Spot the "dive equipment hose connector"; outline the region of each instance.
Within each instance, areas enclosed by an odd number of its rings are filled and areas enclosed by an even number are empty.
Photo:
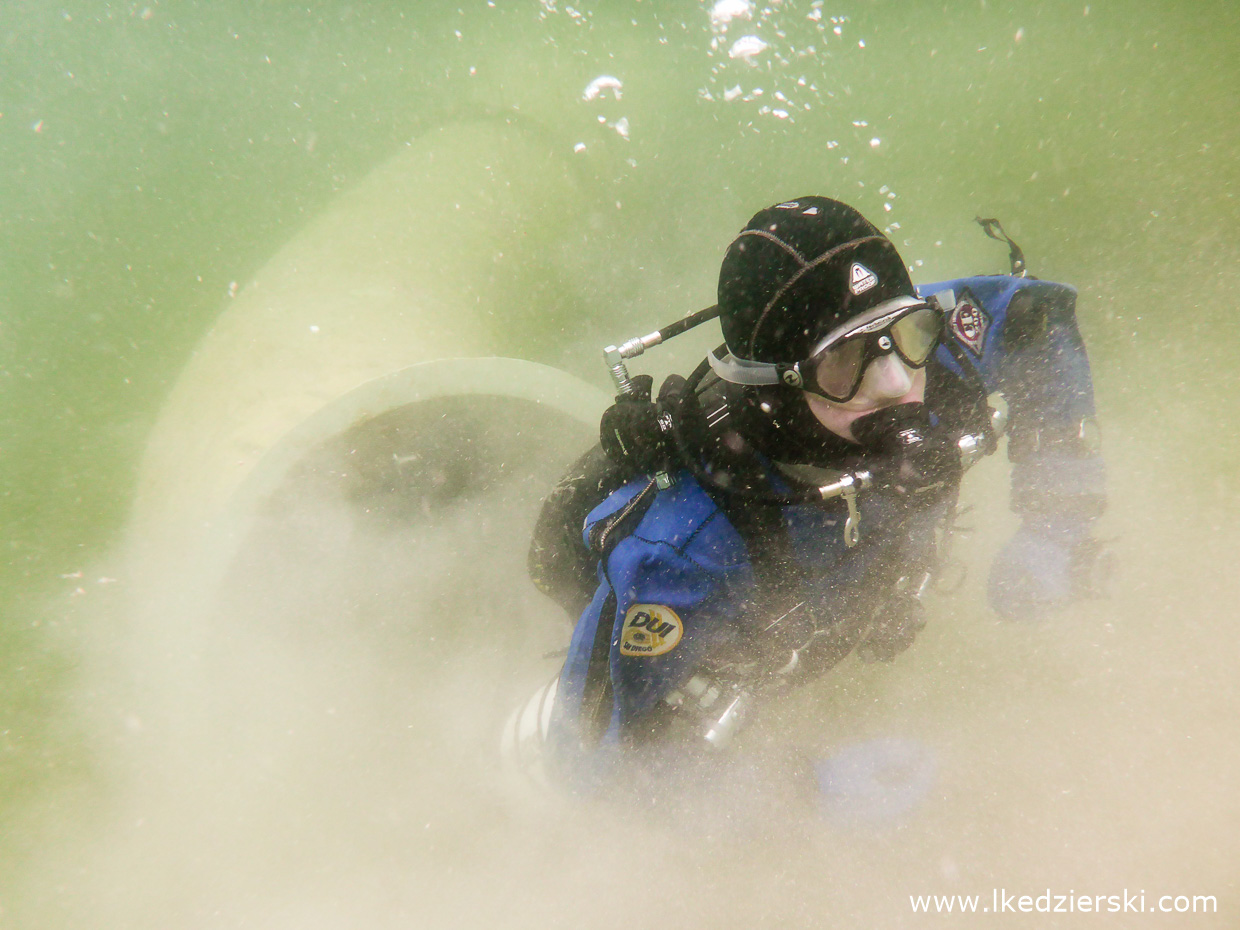
[[[846,472],[835,481],[817,488],[816,495],[823,501],[844,498],[848,513],[844,529],[845,544],[849,549],[854,547],[860,542],[860,516],[857,504],[858,492],[870,490],[874,483],[873,473],[866,469],[859,469],[853,472]],[[986,435],[966,434],[957,441],[962,468],[967,469],[989,453]]]
[[[611,375],[615,387],[620,394],[633,394],[634,390],[625,362],[625,358],[620,348],[614,345],[609,345],[603,351],[604,361]]]
[[[963,469],[968,469],[986,455],[984,441],[974,434],[966,434],[957,441],[960,452],[961,465]]]
[[[721,714],[708,729],[704,739],[715,749],[723,749],[728,746],[747,718],[754,702],[754,696],[747,690],[740,690],[734,695]]]
[[[617,390],[621,393],[632,393],[632,386],[625,362],[628,359],[642,355],[647,349],[652,348],[705,322],[719,317],[719,305],[712,306],[692,313],[649,334],[631,339],[619,345],[608,345],[603,351],[605,363],[610,371]]]
[[[680,712],[687,712],[695,728],[705,726],[705,731],[697,730],[713,749],[722,750],[728,746],[749,715],[755,700],[753,693],[737,683],[719,682],[707,674],[695,673],[681,687],[662,698],[665,704]]]
[[[604,361],[618,393],[624,395],[633,395],[635,390],[625,361],[641,355],[647,350],[706,321],[717,318],[719,314],[719,307],[715,305],[690,314],[649,334],[631,339],[619,345],[608,345],[603,350]],[[670,471],[663,469],[654,475],[658,488],[665,490],[676,482]],[[666,424],[660,418],[660,427],[667,434],[671,429],[670,419]]]
[[[632,393],[632,385],[625,361],[643,354],[646,350],[662,343],[665,337],[659,330],[647,335],[631,339],[619,346],[611,345],[604,348],[603,353],[605,363],[611,373],[615,386],[620,393]]]

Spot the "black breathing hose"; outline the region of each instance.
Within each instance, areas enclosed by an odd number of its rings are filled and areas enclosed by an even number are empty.
[[[671,437],[680,462],[703,487],[740,497],[753,503],[768,506],[788,506],[821,503],[823,499],[817,487],[798,492],[783,493],[771,491],[757,491],[733,486],[722,482],[703,467],[680,428],[678,418],[670,415],[667,420]],[[702,360],[686,380],[686,387],[696,394],[699,385],[710,370],[709,358]]]

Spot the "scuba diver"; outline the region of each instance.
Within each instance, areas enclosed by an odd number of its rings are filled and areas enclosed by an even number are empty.
[[[717,306],[604,353],[621,392],[601,420],[600,444],[580,459],[545,502],[529,557],[535,583],[578,618],[560,675],[511,718],[505,736],[507,751],[586,791],[621,781],[665,784],[672,770],[691,783],[729,754],[733,737],[761,706],[855,653],[864,661],[890,660],[909,647],[925,622],[921,597],[944,566],[962,473],[973,461],[992,452],[1006,425],[1011,472],[1011,506],[1023,522],[990,566],[987,594],[993,610],[1002,618],[1025,621],[1089,593],[1100,550],[1092,530],[1106,502],[1089,364],[1075,320],[1075,290],[1025,275],[1023,254],[994,220],[980,220],[989,235],[1010,245],[1013,274],[969,277],[916,289],[895,246],[854,208],[824,197],[803,197],[759,211],[731,243],[721,264]],[[648,376],[629,376],[624,360],[717,315],[725,341],[688,378],[669,376],[654,399]]]

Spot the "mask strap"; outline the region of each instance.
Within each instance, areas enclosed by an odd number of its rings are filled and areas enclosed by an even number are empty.
[[[706,356],[711,368],[721,379],[730,383],[742,385],[772,385],[782,383],[776,364],[751,361],[739,358],[729,353],[722,358],[716,355],[714,351],[709,351]]]

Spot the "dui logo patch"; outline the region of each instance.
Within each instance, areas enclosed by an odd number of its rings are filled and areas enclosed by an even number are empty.
[[[977,305],[974,298],[966,292],[960,299],[948,317],[948,326],[955,338],[975,356],[980,358],[984,352],[987,333],[992,321],[981,307]]]
[[[673,650],[680,641],[683,634],[683,623],[670,607],[651,604],[633,604],[626,613],[620,638],[620,653],[625,656],[636,657],[653,657],[663,655]]]

